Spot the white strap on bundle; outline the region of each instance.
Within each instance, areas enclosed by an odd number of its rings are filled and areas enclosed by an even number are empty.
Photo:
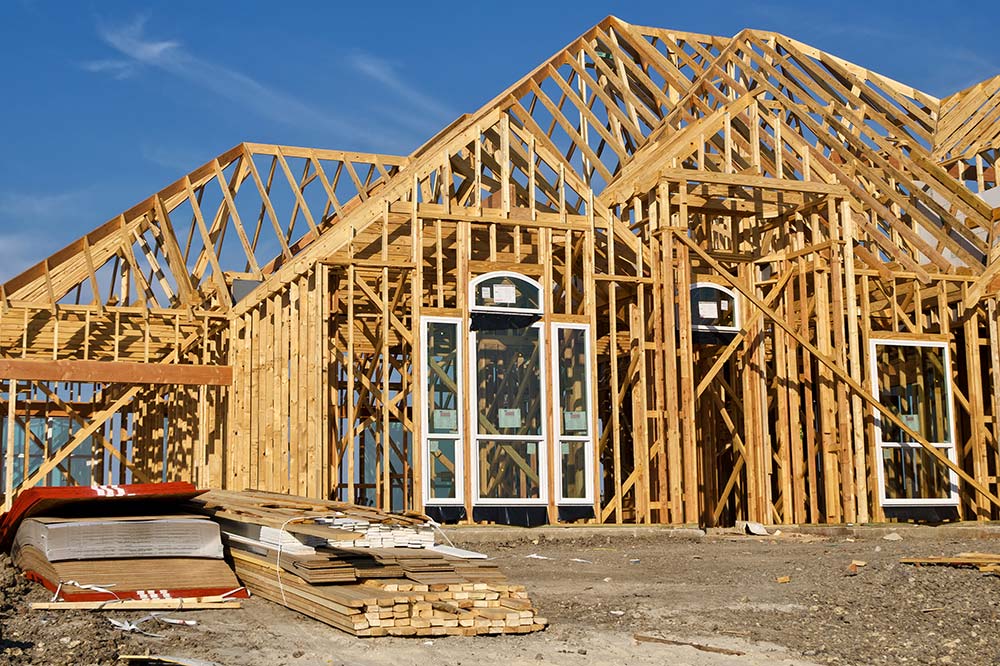
[[[63,585],[68,585],[76,587],[80,589],[89,590],[112,595],[117,600],[121,600],[116,593],[108,588],[113,587],[114,584],[101,585],[91,584],[84,584],[71,580],[66,581],[59,581],[57,588],[51,600],[53,602],[60,600],[60,593]]]

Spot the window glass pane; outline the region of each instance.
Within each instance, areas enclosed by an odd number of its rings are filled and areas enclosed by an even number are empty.
[[[539,289],[534,285],[526,280],[511,276],[497,276],[484,279],[476,284],[474,298],[475,306],[482,307],[494,307],[536,310],[541,310],[540,295]]]
[[[457,498],[456,479],[456,452],[457,440],[445,439],[429,439],[430,499],[453,499]]]
[[[589,443],[580,441],[561,442],[562,499],[585,499],[587,495],[586,466],[586,449]]]
[[[885,483],[886,499],[946,499],[951,497],[951,485],[948,468],[932,457],[930,453],[921,447],[904,446],[882,448],[883,467]],[[947,449],[942,449],[942,453],[947,453]]]
[[[459,434],[458,357],[458,325],[453,322],[428,322],[427,327],[427,350],[426,354],[427,370],[427,414],[428,432],[438,434]]]
[[[539,470],[540,441],[512,441],[480,440],[479,445],[479,496],[483,498],[504,499],[540,499]]]
[[[945,351],[943,347],[933,347],[887,344],[879,344],[875,346],[880,401],[910,427],[931,443],[952,443],[950,432],[949,407],[947,403],[946,371],[944,367]],[[883,418],[882,423],[882,441],[886,443],[903,443],[910,439],[896,426]]]
[[[542,435],[540,340],[540,329],[535,327],[520,329],[503,329],[478,332],[476,342],[476,365],[478,428],[479,434],[528,435]]]
[[[586,350],[587,331],[582,329],[568,328],[559,328],[556,332],[556,350],[559,370],[558,383],[558,403],[560,411],[559,422],[560,431],[563,435],[576,436],[586,436],[589,432],[590,420],[587,407],[587,380],[588,360]]]
[[[727,292],[714,286],[701,284],[691,288],[691,318],[693,326],[732,327],[738,326],[735,315],[735,298]]]

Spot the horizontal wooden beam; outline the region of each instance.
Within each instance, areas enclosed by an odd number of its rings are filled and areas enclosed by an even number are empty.
[[[660,169],[659,174],[663,180],[675,182],[706,183],[734,186],[818,194],[824,194],[845,197],[849,194],[847,188],[841,185],[818,182],[736,174],[728,174],[698,170],[684,169]]]
[[[131,384],[200,385],[227,386],[232,383],[232,367],[207,365],[67,360],[0,359],[0,377],[9,379],[43,381],[120,383]]]

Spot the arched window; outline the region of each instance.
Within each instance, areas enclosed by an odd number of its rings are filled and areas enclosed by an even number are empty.
[[[503,271],[484,274],[474,279],[471,284],[470,304],[473,310],[491,312],[503,312],[533,314],[542,314],[544,306],[541,284],[525,276],[516,273]]]
[[[697,331],[720,332],[736,332],[740,330],[739,302],[734,291],[717,284],[705,282],[701,282],[691,285],[691,313],[692,329]]]

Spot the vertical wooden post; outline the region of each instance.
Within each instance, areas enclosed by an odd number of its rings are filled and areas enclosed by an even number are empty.
[[[843,249],[848,346],[849,368],[852,378],[860,384],[864,385],[864,376],[861,360],[861,340],[859,334],[859,312],[854,254],[855,227],[849,201],[843,198],[840,202],[841,229],[844,245]],[[851,429],[853,449],[854,481],[856,500],[856,520],[861,523],[867,523],[870,519],[866,470],[866,463],[862,398],[852,391],[851,396]]]
[[[686,246],[677,246],[677,307],[678,315],[677,328],[678,332],[680,417],[682,456],[684,472],[683,478],[684,504],[684,523],[698,523],[703,512],[708,513],[711,508],[700,506],[699,499],[700,478],[699,473],[699,456],[695,438],[696,418],[694,392],[691,304],[690,293],[690,273],[689,252]],[[679,214],[679,226],[689,228],[688,182],[684,180],[678,184],[680,197]]]
[[[424,386],[420,385],[423,376],[424,350],[421,345],[421,323],[424,294],[423,279],[424,257],[424,241],[422,220],[418,217],[418,201],[415,195],[417,178],[414,174],[412,187],[414,194],[411,198],[410,222],[411,228],[411,253],[410,260],[413,267],[411,274],[411,290],[410,307],[411,311],[410,330],[412,342],[410,367],[413,378],[411,390],[411,421],[413,429],[412,443],[413,457],[411,494],[412,500],[407,508],[423,512],[422,479],[424,454],[421,434],[424,430],[425,408],[422,401]],[[442,181],[441,196],[443,201],[450,201],[452,184],[450,178]],[[404,490],[404,498],[408,494]]]
[[[347,344],[347,421],[345,429],[347,440],[347,494],[346,501],[354,503],[358,500],[355,481],[357,452],[356,445],[357,399],[355,381],[355,368],[356,364],[355,353],[355,291],[356,269],[353,263],[348,265],[347,272],[348,279]]]
[[[15,423],[17,390],[17,379],[8,379],[8,408],[6,428],[6,445],[4,461],[5,471],[4,512],[9,511],[13,500],[14,486],[14,463],[15,459],[14,452]],[[25,479],[28,474],[24,474]]]

